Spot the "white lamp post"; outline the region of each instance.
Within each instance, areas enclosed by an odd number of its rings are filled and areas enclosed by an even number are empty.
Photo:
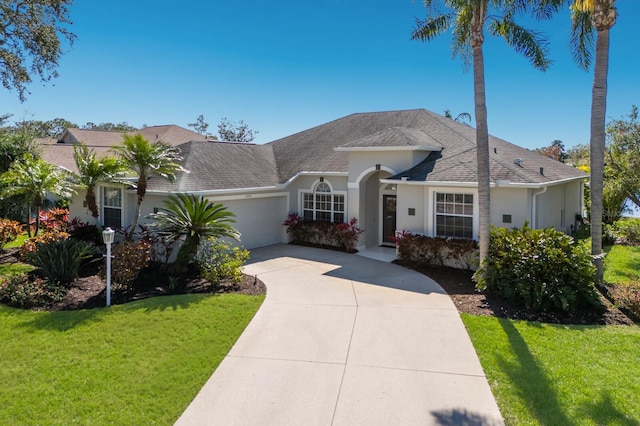
[[[102,232],[103,241],[106,245],[107,250],[106,257],[106,263],[107,267],[106,272],[106,306],[109,307],[111,303],[111,293],[110,289],[111,283],[111,246],[114,240],[115,231],[108,227]]]

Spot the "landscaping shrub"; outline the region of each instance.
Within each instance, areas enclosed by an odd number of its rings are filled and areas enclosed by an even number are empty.
[[[70,223],[68,217],[68,209],[56,208],[39,212],[40,230],[43,232],[57,231],[58,232],[70,232]],[[33,231],[35,230],[35,219],[31,219],[30,224]]]
[[[595,284],[595,270],[587,245],[577,243],[569,236],[552,228],[541,230],[533,230],[526,225],[521,229],[492,228],[489,255],[474,276],[478,289],[501,296],[511,303],[520,304],[531,311],[538,312],[562,311],[570,313],[586,307],[593,308],[601,306]]]
[[[30,263],[30,258],[33,253],[36,252],[37,248],[39,245],[55,241],[62,239],[66,239],[70,236],[67,232],[63,232],[55,230],[51,230],[33,237],[27,239],[23,244],[20,249],[19,253],[21,260],[25,261]]]
[[[137,278],[141,270],[148,266],[150,259],[150,244],[148,240],[130,241],[125,240],[114,245],[112,249],[111,276],[114,289],[122,288],[125,289],[132,289]],[[105,276],[105,266],[103,264],[100,275]]]
[[[466,239],[437,237],[430,237],[419,234],[415,234],[404,230],[396,239],[399,259],[407,264],[417,266],[450,266],[462,269],[470,269],[476,263],[478,246],[475,241]]]
[[[640,219],[634,218],[625,218],[627,219],[622,219],[616,222],[616,227],[619,235],[624,243],[631,245],[640,245]]]
[[[91,225],[87,223],[82,221],[77,217],[69,222],[69,230],[70,238],[77,240],[89,242],[97,246],[101,246],[104,244],[101,232],[96,225]]]
[[[610,245],[614,244],[618,236],[617,234],[616,227],[606,223],[602,223],[602,245]],[[585,240],[591,238],[591,230],[589,224],[582,224],[570,235],[577,240]]]
[[[0,218],[0,252],[4,250],[4,246],[9,243],[15,241],[20,233],[22,232],[22,228],[19,222],[7,219]]]
[[[348,252],[352,252],[356,251],[357,244],[359,237],[364,231],[357,226],[357,219],[353,218],[347,223],[334,223],[322,221],[318,221],[306,220],[294,212],[289,214],[283,225],[287,226],[287,233],[291,233],[293,242],[312,245],[336,247],[340,248]]]
[[[211,238],[205,240],[200,243],[196,257],[196,263],[200,269],[201,277],[214,284],[218,284],[225,279],[230,279],[236,283],[241,283],[243,276],[242,267],[249,257],[249,251],[239,247],[234,247],[228,242]]]
[[[67,291],[65,288],[58,286],[40,278],[31,278],[26,274],[20,274],[7,277],[0,277],[0,302],[7,305],[19,308],[27,309],[37,307],[45,307],[61,300],[65,295]]]
[[[60,284],[67,285],[77,277],[81,266],[88,260],[95,257],[96,253],[95,247],[92,243],[76,240],[65,238],[38,244],[35,251],[29,254],[29,262],[43,271],[43,275],[56,284]]]

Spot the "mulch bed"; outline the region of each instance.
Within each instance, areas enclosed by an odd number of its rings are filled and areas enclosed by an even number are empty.
[[[609,300],[601,295],[601,301],[605,308],[604,312],[597,312],[593,310],[579,312],[573,315],[544,313],[534,313],[526,311],[523,307],[511,305],[504,300],[492,295],[487,295],[476,290],[474,281],[472,279],[473,271],[441,267],[416,267],[405,265],[396,260],[396,263],[406,266],[428,276],[438,283],[450,296],[458,311],[474,315],[492,316],[503,318],[560,324],[607,325],[631,325],[635,323],[618,309],[614,307]]]

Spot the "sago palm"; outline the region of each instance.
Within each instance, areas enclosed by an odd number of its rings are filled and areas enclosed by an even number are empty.
[[[201,240],[210,237],[229,237],[237,240],[240,236],[239,232],[231,225],[235,222],[233,213],[227,210],[225,206],[219,203],[215,204],[202,197],[191,194],[174,194],[164,201],[165,208],[148,216],[155,221],[150,227],[157,230],[158,234],[170,241],[184,239],[178,252],[174,267],[176,273],[184,273],[189,263],[196,254]]]
[[[93,217],[97,219],[99,215],[99,211],[97,203],[95,190],[98,183],[103,182],[115,182],[122,181],[122,173],[124,169],[121,163],[114,157],[107,156],[100,158],[97,157],[94,151],[82,143],[74,144],[74,159],[79,172],[77,178],[86,191],[85,200],[87,204],[87,208],[91,211]]]
[[[546,70],[550,64],[547,55],[546,41],[536,32],[525,29],[514,21],[514,17],[530,8],[536,18],[550,18],[562,2],[549,1],[541,2],[520,0],[424,0],[428,16],[423,20],[418,19],[411,38],[428,41],[451,30],[453,39],[452,46],[453,55],[462,57],[466,68],[472,58],[473,67],[476,131],[479,219],[479,245],[481,263],[486,257],[489,250],[490,226],[490,189],[489,140],[485,88],[483,47],[485,27],[491,35],[503,38],[509,46],[529,60],[536,69]]]
[[[39,230],[39,213],[42,208],[47,193],[51,193],[64,198],[70,197],[73,192],[68,174],[57,167],[41,159],[37,159],[27,152],[20,160],[14,162],[8,170],[0,176],[0,195],[4,197],[20,195],[24,197],[27,213],[27,225],[30,218],[32,205],[35,209],[35,236]],[[28,234],[31,238],[30,226],[27,226]]]
[[[591,65],[595,30],[595,61],[592,94],[590,134],[590,190],[591,202],[590,213],[591,235],[591,250],[597,270],[597,279],[600,286],[603,280],[602,233],[604,171],[606,106],[609,47],[609,32],[616,22],[617,12],[615,5],[615,0],[574,0],[571,5],[572,19],[572,29],[571,46],[574,57],[579,66],[586,69]]]
[[[129,170],[137,176],[137,181],[135,184],[137,192],[137,200],[136,207],[130,231],[125,238],[131,240],[136,229],[139,220],[141,205],[146,193],[148,179],[152,176],[159,176],[172,182],[175,180],[176,173],[183,170],[180,164],[182,157],[179,149],[166,143],[160,141],[151,143],[140,134],[134,135],[125,135],[122,145],[113,148],[125,168]]]

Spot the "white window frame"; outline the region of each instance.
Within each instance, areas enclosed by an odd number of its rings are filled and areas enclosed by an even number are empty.
[[[328,212],[330,215],[330,222],[336,222],[335,218],[337,214],[342,214],[344,219],[340,222],[345,222],[348,220],[347,209],[347,191],[338,191],[334,189],[332,184],[326,179],[322,180],[318,179],[313,182],[310,189],[299,189],[298,194],[298,211],[300,212],[300,216],[305,217],[305,211],[312,211],[312,220],[317,220],[317,212]],[[329,209],[320,209],[316,208],[317,198],[318,194],[324,194],[329,196]],[[310,195],[312,196],[313,206],[311,209],[305,206],[306,199],[304,199]],[[323,187],[326,186],[330,190],[318,192],[318,187]],[[340,204],[342,204],[342,211],[335,208]],[[342,202],[339,201],[339,197],[342,197]]]
[[[437,237],[441,236],[455,238],[474,239],[476,224],[477,193],[462,191],[456,191],[454,187],[449,189],[441,189],[433,191],[433,235]],[[438,228],[437,219],[439,216],[446,217],[461,217],[470,219],[471,222],[470,235],[461,236],[457,235],[438,234]],[[451,208],[455,211],[449,212],[438,212],[438,194],[448,195],[452,195],[452,201],[443,201]],[[463,196],[463,202],[461,203],[456,202],[456,196]],[[466,203],[464,198],[468,196],[472,197],[471,203]],[[470,207],[470,212],[464,212],[466,207]],[[464,211],[456,211],[459,206]]]
[[[101,186],[99,192],[100,196],[99,200],[100,206],[100,216],[102,225],[105,226],[105,208],[112,209],[117,210],[115,209],[120,209],[120,227],[123,227],[124,221],[125,199],[126,194],[123,187],[119,186]],[[120,195],[120,206],[107,205],[105,197],[108,190],[115,190],[119,191]]]

